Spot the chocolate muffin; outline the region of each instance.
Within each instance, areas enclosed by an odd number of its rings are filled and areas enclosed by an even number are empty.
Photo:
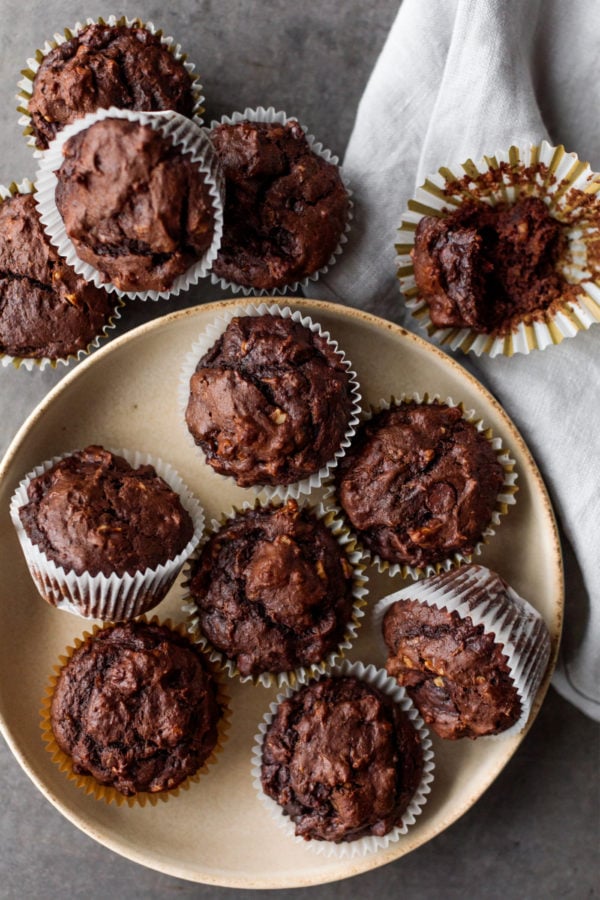
[[[212,348],[201,358],[191,379],[186,421],[190,433],[206,455],[208,464],[220,474],[233,476],[239,486],[291,484],[319,471],[339,450],[350,420],[353,403],[347,365],[325,338],[289,318],[267,315],[235,317]]]
[[[62,260],[46,237],[35,206],[34,194],[15,194],[0,203],[0,352],[16,357],[62,359],[87,348],[109,323],[115,309],[115,301],[105,291],[87,283]]]
[[[171,140],[149,126],[119,118],[108,118],[97,122],[70,138],[63,147],[64,161],[57,173],[56,204],[64,222],[66,232],[81,259],[96,268],[106,281],[112,281],[120,290],[133,292],[169,290],[176,278],[184,273],[206,253],[213,240],[215,217],[214,203],[204,176],[190,154],[184,154]]]
[[[91,637],[75,651],[60,672],[53,695],[50,713],[51,726],[58,746],[72,759],[72,769],[76,774],[93,776],[100,784],[112,787],[126,796],[172,790],[197,771],[209,757],[217,744],[220,710],[214,681],[198,651],[183,637],[167,627],[136,621],[110,627]]]
[[[431,322],[438,328],[453,327],[500,335],[511,333],[520,321],[530,322],[543,317],[563,297],[567,284],[557,268],[557,262],[566,245],[564,226],[550,215],[544,201],[530,196],[511,205],[502,204],[492,207],[483,202],[469,201],[442,218],[426,216],[419,223],[412,252],[415,280],[421,296],[428,302]]]
[[[504,731],[517,721],[521,713],[521,704],[509,670],[502,646],[496,643],[494,633],[485,633],[483,625],[474,626],[471,618],[414,600],[402,599],[390,606],[383,619],[383,636],[389,652],[386,669],[407,691],[426,722],[442,738],[453,740],[464,737],[475,738]],[[419,590],[416,585],[414,591],[418,599]]]
[[[65,125],[97,109],[115,107],[126,109],[151,111],[174,110],[188,117],[192,116],[195,103],[190,75],[183,64],[161,42],[160,37],[139,26],[98,24],[90,25],[46,54],[35,76],[28,106],[37,147],[44,150]]]
[[[353,570],[343,550],[330,531],[313,513],[291,500],[284,506],[250,509],[230,520],[211,537],[192,567],[190,593],[196,605],[200,630],[212,645],[235,662],[242,676],[285,672],[320,662],[341,643],[352,614],[353,600]]]
[[[27,489],[28,502],[19,511],[21,521],[28,537],[48,558],[66,570],[81,574],[124,575],[155,568],[178,555],[187,545],[194,533],[193,521],[177,495],[149,464],[135,469],[123,458],[94,444],[59,461],[45,472],[31,480]]]
[[[349,199],[337,167],[312,151],[298,122],[292,120],[285,124],[244,121],[237,124],[222,124],[213,129],[211,137],[226,178],[226,194],[223,241],[212,270],[217,276],[239,285],[266,291],[284,287],[307,277],[326,265],[339,243],[348,219]]]
[[[504,478],[504,471],[490,443],[462,414],[460,409],[439,402],[421,403],[410,401],[382,410],[362,425],[339,467],[337,477],[337,492],[340,503],[363,544],[374,554],[387,562],[413,566],[424,566],[443,561],[456,553],[471,554],[491,519]]]
[[[296,834],[306,839],[325,840],[337,843],[351,841],[370,835],[383,836],[402,823],[402,817],[420,783],[423,771],[423,753],[419,736],[408,717],[392,699],[368,684],[353,677],[327,677],[303,687],[280,704],[264,738],[261,777],[263,790],[280,805],[295,824]]]

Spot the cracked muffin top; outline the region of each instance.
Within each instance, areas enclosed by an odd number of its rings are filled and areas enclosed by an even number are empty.
[[[0,202],[0,352],[19,357],[61,359],[86,348],[108,323],[117,302],[104,290],[87,283],[61,258],[46,236],[38,215],[33,193],[16,195]]]
[[[337,167],[313,152],[300,125],[294,119],[285,124],[248,122],[218,125],[210,134],[226,178],[226,194],[223,241],[212,270],[218,276],[239,285],[265,290],[283,287],[305,278],[325,266],[338,245],[348,219],[349,199]]]
[[[44,150],[63,127],[78,118],[102,108],[116,107],[126,109],[154,111],[174,110],[188,117],[193,115],[194,101],[191,78],[184,65],[161,42],[160,38],[143,27],[120,25],[97,24],[88,25],[78,34],[49,52],[44,58],[35,76],[28,106],[37,147]]]

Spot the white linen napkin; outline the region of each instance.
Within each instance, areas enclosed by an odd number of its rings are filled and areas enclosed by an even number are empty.
[[[350,241],[339,263],[310,290],[311,295],[340,301],[369,310],[417,330],[403,309],[396,278],[394,244],[398,224],[415,187],[442,165],[457,164],[519,144],[549,139],[600,169],[600,129],[596,120],[600,104],[600,21],[595,0],[404,0],[363,96],[343,164],[355,192],[356,210]],[[566,615],[561,657],[553,683],[560,692],[590,716],[600,718],[600,325],[548,349],[514,357],[478,358],[458,352],[457,356],[499,399],[527,441],[545,477],[563,532],[566,567]]]

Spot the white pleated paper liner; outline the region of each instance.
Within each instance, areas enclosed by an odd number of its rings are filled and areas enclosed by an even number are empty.
[[[562,145],[557,147],[543,141],[539,144],[515,146],[491,156],[485,156],[476,163],[469,159],[464,164],[441,168],[418,188],[400,224],[396,248],[400,287],[412,316],[422,330],[437,343],[452,349],[481,354],[512,356],[557,344],[600,321],[600,255],[598,251],[598,233],[600,226],[600,174],[592,172],[589,164],[580,161],[575,153],[567,153]],[[425,216],[442,217],[472,199],[495,206],[500,203],[513,203],[526,197],[537,197],[543,200],[552,216],[565,225],[568,245],[557,267],[569,285],[577,285],[580,289],[575,298],[567,296],[554,312],[539,315],[539,321],[522,322],[508,335],[483,334],[468,328],[437,328],[431,321],[427,301],[418,294],[411,255],[418,223]]]
[[[51,39],[45,42],[41,49],[36,49],[33,57],[28,59],[26,68],[21,71],[22,77],[18,84],[19,91],[16,97],[18,103],[17,110],[20,114],[18,122],[24,128],[23,133],[27,140],[27,144],[34,149],[34,157],[40,158],[44,151],[38,149],[29,111],[29,102],[32,95],[35,77],[45,57],[54,49],[76,36],[88,26],[96,24],[118,27],[125,26],[129,28],[139,27],[160,38],[161,43],[186,70],[190,78],[192,94],[194,99],[193,120],[200,127],[203,122],[202,115],[204,111],[202,88],[199,77],[194,71],[195,67],[193,63],[189,62],[186,55],[172,37],[167,36],[151,22],[143,22],[140,18],[131,19],[125,16],[111,15],[105,18],[100,17],[96,19],[88,17],[84,22],[78,22],[71,28],[65,28],[62,33],[56,32]]]
[[[186,425],[185,416],[190,390],[190,380],[196,369],[199,360],[209,351],[224,332],[233,318],[240,316],[256,316],[269,315],[290,318],[326,340],[340,358],[347,370],[352,404],[347,428],[339,448],[331,459],[319,471],[292,484],[282,485],[255,485],[251,489],[265,501],[297,498],[319,488],[323,482],[331,473],[344,455],[354,436],[361,409],[361,395],[356,373],[352,369],[352,365],[333,338],[308,316],[303,316],[300,311],[293,311],[288,307],[281,307],[276,304],[261,303],[241,305],[220,315],[201,333],[193,344],[183,363],[178,388],[178,400],[182,424],[190,444],[196,452],[204,455],[200,447],[196,445]],[[218,476],[228,480],[231,476]]]
[[[109,332],[115,329],[118,321],[121,316],[121,310],[124,304],[120,298],[116,298],[113,312],[104,326],[87,347],[81,349],[64,357],[55,358],[45,357],[32,357],[16,356],[0,351],[0,366],[5,367],[12,366],[17,369],[23,369],[29,371],[42,371],[48,367],[56,368],[58,365],[69,366],[72,362],[81,360],[99,346],[101,342],[109,336]],[[19,194],[35,193],[36,187],[29,179],[25,178],[19,183],[12,182],[7,186],[0,184],[0,203]]]
[[[211,537],[229,522],[248,510],[264,508],[257,498],[254,503],[246,501],[239,509],[235,507],[218,519],[213,519],[194,554],[188,561],[184,570],[183,586],[186,593],[183,603],[183,610],[187,617],[187,626],[191,637],[209,657],[211,661],[226,671],[229,677],[267,687],[276,686],[282,688],[306,683],[309,679],[329,670],[341,660],[352,646],[362,622],[366,600],[368,579],[366,575],[361,553],[356,548],[355,540],[332,510],[325,508],[322,503],[315,507],[305,499],[298,504],[302,508],[306,508],[324,524],[335,538],[352,569],[352,595],[354,600],[350,616],[341,642],[318,663],[284,672],[263,672],[257,675],[242,675],[234,660],[227,657],[225,653],[217,649],[202,633],[196,603],[189,590],[193,560],[199,556]],[[268,505],[273,508],[279,508],[284,503],[276,502]]]
[[[74,269],[88,281],[120,296],[143,300],[156,300],[176,296],[207,275],[216,257],[222,238],[224,186],[220,167],[211,143],[203,130],[190,120],[175,112],[139,112],[113,108],[91,113],[65,127],[58,135],[41,157],[36,182],[37,191],[36,200],[42,222],[51,242]],[[157,131],[183,154],[189,155],[204,178],[212,203],[214,218],[214,229],[212,242],[205,254],[184,273],[175,278],[169,289],[158,291],[154,290],[122,291],[96,268],[80,259],[72,242],[68,236],[55,199],[55,192],[58,181],[57,174],[64,160],[63,145],[74,135],[107,118],[126,119]]]
[[[394,700],[406,714],[419,735],[423,756],[423,771],[420,783],[402,817],[401,822],[385,835],[362,837],[350,842],[334,843],[329,841],[310,839],[296,836],[294,822],[273,799],[263,792],[261,781],[262,750],[264,738],[276,714],[278,705],[295,691],[289,687],[277,696],[260,723],[258,732],[254,737],[251,766],[253,785],[260,801],[276,823],[290,838],[300,845],[305,846],[326,857],[355,858],[387,848],[390,844],[399,840],[408,830],[422,810],[426,802],[434,776],[434,756],[429,733],[414,705],[404,690],[383,670],[371,665],[366,666],[360,662],[351,663],[346,659],[329,674],[354,677],[369,684]]]
[[[177,556],[155,567],[120,576],[113,572],[109,577],[101,573],[94,576],[87,573],[78,575],[72,570],[67,570],[50,559],[28,536],[21,522],[19,511],[28,501],[27,488],[32,479],[47,471],[59,461],[71,455],[67,453],[55,457],[39,465],[22,479],[11,499],[10,514],[31,575],[42,598],[55,607],[82,617],[118,621],[135,617],[155,607],[167,594],[186,560],[197,547],[204,529],[204,513],[201,506],[175,470],[161,459],[139,451],[119,449],[109,451],[123,457],[134,468],[144,465],[152,465],[157,473],[179,497],[182,505],[192,518],[194,529],[192,538]]]
[[[456,402],[450,397],[443,399],[440,395],[414,392],[397,398],[392,396],[390,400],[381,400],[378,404],[372,405],[368,413],[364,414],[360,424],[366,423],[375,415],[394,406],[413,401],[419,404],[439,403],[451,407],[456,407],[460,409],[465,420],[475,427],[478,432],[488,440],[504,473],[504,480],[488,525],[483,529],[480,540],[476,544],[472,552],[468,554],[457,551],[442,561],[424,566],[416,566],[400,563],[391,563],[370,550],[362,540],[360,534],[353,527],[346,513],[341,507],[337,497],[335,484],[328,485],[325,503],[343,516],[365,558],[375,565],[380,573],[386,572],[391,576],[411,577],[415,580],[455,568],[471,561],[474,555],[480,555],[484,547],[496,533],[496,527],[500,525],[501,519],[516,502],[515,495],[518,489],[516,482],[518,475],[515,461],[504,446],[500,437],[495,435],[474,410],[466,410],[462,402]]]
[[[295,117],[291,117],[282,111],[276,111],[273,107],[265,108],[261,106],[254,109],[248,107],[242,112],[235,112],[228,116],[223,116],[219,121],[213,120],[210,125],[210,131],[222,124],[233,125],[245,121],[264,123],[275,123],[284,125],[290,121],[298,122],[304,133],[308,144],[312,152],[326,161],[338,167],[339,174],[347,193],[349,203],[346,224],[337,246],[331,255],[326,265],[304,278],[278,288],[259,289],[236,283],[211,273],[211,282],[230,292],[242,293],[246,296],[263,296],[284,295],[288,292],[295,292],[306,289],[310,283],[316,281],[334,265],[347,243],[353,217],[353,200],[348,178],[339,163],[339,158],[321,144]]]
[[[458,614],[462,618],[469,617],[474,626],[483,626],[485,633],[494,634],[495,643],[502,646],[510,676],[521,703],[521,716],[511,727],[498,734],[486,736],[488,740],[502,739],[520,733],[527,724],[533,703],[547,666],[551,649],[549,632],[542,617],[532,605],[521,597],[494,572],[480,565],[468,565],[454,571],[443,573],[399,590],[379,600],[373,609],[373,627],[378,635],[381,647],[387,658],[388,649],[382,635],[383,618],[388,608],[398,600],[413,600]]]

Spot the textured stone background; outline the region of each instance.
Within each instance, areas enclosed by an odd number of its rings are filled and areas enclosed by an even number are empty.
[[[186,0],[169,5],[143,0],[116,8],[55,0],[31,0],[26,6],[0,1],[0,183],[34,176],[35,164],[16,123],[14,95],[19,72],[34,49],[53,33],[83,17],[117,12],[154,21],[180,40],[201,74],[205,90],[208,120],[247,106],[273,105],[299,117],[324,144],[342,156],[361,93],[397,9],[397,0],[304,0]],[[325,900],[338,896],[414,900],[576,899],[598,896],[598,728],[551,690],[532,730],[509,765],[475,807],[445,833],[403,859],[343,884],[291,891],[250,891],[247,897]],[[4,742],[0,741],[0,897],[13,900],[61,897],[128,900],[173,897],[224,900],[240,896],[239,891],[191,884],[142,868],[106,850],[79,831],[52,808],[21,771]],[[66,370],[41,374],[0,370],[0,454],[4,451],[27,414]],[[220,290],[202,284],[178,300],[160,304],[130,304],[119,333],[149,317],[222,296]]]

